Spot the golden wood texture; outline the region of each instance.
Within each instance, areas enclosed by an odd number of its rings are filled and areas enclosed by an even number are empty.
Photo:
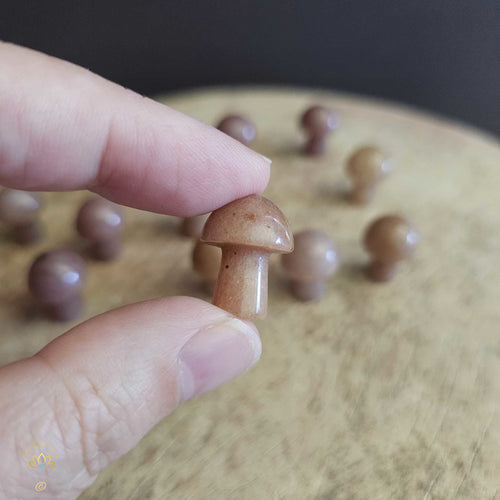
[[[468,128],[391,104],[336,94],[285,89],[219,89],[166,97],[163,101],[212,125],[228,112],[245,113],[257,126],[257,138],[252,147],[273,159],[271,184],[265,194],[288,216],[293,232],[312,226],[327,233],[335,240],[343,266],[329,282],[325,299],[317,304],[295,301],[285,287],[276,256],[271,257],[268,319],[258,322],[265,350],[261,361],[253,370],[219,389],[187,403],[148,434],[134,450],[103,472],[81,499],[277,499],[494,498],[500,490],[500,360],[500,147],[492,138]],[[85,292],[87,317],[122,304],[162,295],[185,294],[205,297],[200,279],[190,268],[192,242],[177,233],[178,220],[127,209],[123,255],[114,263],[91,262]],[[1,364],[28,356],[69,327],[34,317],[26,307],[25,273],[33,256],[43,249],[73,241],[72,222],[85,193],[50,194],[42,215],[49,236],[34,247],[24,248],[2,240],[0,247],[0,276]],[[359,268],[368,261],[359,241],[368,222],[385,213],[399,213],[411,220],[423,238],[413,258],[403,262],[395,279],[386,285],[367,282]],[[375,201],[364,208],[347,203],[342,194],[346,188],[345,161],[358,146],[372,143],[393,154],[395,170],[379,187]],[[304,140],[297,121],[308,104],[323,103],[341,114],[342,124],[329,138],[325,157],[313,158],[299,155]]]

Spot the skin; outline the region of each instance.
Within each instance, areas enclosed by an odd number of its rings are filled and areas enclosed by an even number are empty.
[[[174,296],[126,306],[90,319],[54,340],[33,357],[0,367],[0,498],[40,498],[33,485],[42,478],[47,481],[46,497],[57,499],[75,498],[92,483],[102,469],[135,446],[144,434],[185,400],[213,388],[251,367],[259,358],[262,346],[255,327],[202,300]],[[160,213],[186,217],[206,213],[246,195],[263,191],[269,179],[269,162],[221,132],[101,78],[84,69],[40,53],[0,42],[0,185],[18,189],[48,191],[88,189],[118,203]],[[57,449],[57,463],[46,477],[28,467],[23,452],[36,441],[48,441]]]

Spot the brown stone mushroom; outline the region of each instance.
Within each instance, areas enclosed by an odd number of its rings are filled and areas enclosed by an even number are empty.
[[[201,241],[222,248],[222,259],[212,303],[243,319],[264,318],[267,313],[268,265],[270,253],[290,253],[293,249],[293,238],[285,216],[271,201],[259,195],[251,195],[232,202],[214,211],[206,222]]]
[[[203,279],[205,288],[208,293],[213,293],[219,271],[221,259],[221,252],[220,248],[198,241],[197,241],[193,249],[192,256],[193,270]]]
[[[42,233],[41,226],[39,219],[39,210],[41,206],[41,196],[37,193],[11,189],[3,189],[0,193],[0,218],[11,231],[13,237],[18,243],[27,244],[35,242],[40,238]]]
[[[372,146],[365,146],[360,148],[352,154],[348,160],[346,169],[352,183],[351,200],[357,204],[365,204],[371,201],[374,196],[376,187],[392,170],[393,166],[391,160],[377,148]]]
[[[398,216],[390,215],[379,218],[369,225],[364,235],[364,246],[368,253],[372,255],[372,260],[366,269],[367,277],[371,280],[377,282],[382,282],[391,280],[394,276],[396,272],[396,267],[398,262],[410,256],[414,251],[419,242],[420,238],[416,230],[404,219]]]
[[[37,257],[30,268],[28,276],[29,291],[48,316],[55,320],[66,321],[77,318],[81,313],[82,305],[81,292],[86,272],[86,264],[80,255],[74,252],[65,250],[54,250],[44,253]]]
[[[281,256],[281,263],[290,279],[291,292],[300,301],[312,301],[321,299],[325,295],[327,279],[335,273],[338,267],[338,257],[335,244],[327,234],[318,230],[310,229],[294,234],[294,252]]]
[[[307,109],[301,117],[301,125],[308,136],[308,140],[304,147],[304,153],[310,155],[319,156],[324,154],[326,147],[326,139],[328,135],[339,126],[339,119],[337,114],[325,107],[316,105]]]
[[[256,130],[254,125],[245,117],[241,115],[227,115],[221,120],[217,126],[218,129],[248,147],[254,140],[256,136]]]
[[[210,214],[205,214],[201,215],[191,217],[184,218],[180,227],[181,234],[188,237],[196,239],[200,238],[202,234],[204,225]]]
[[[95,197],[86,201],[80,209],[77,216],[76,225],[78,233],[90,242],[90,250],[93,257],[100,260],[111,260],[115,258],[120,254],[122,247],[120,235],[123,225],[123,219],[121,207],[109,201],[99,197]]]

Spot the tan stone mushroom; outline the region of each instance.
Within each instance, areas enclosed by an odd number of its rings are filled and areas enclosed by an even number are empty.
[[[240,142],[246,146],[249,146],[254,140],[256,136],[256,131],[255,126],[251,123],[249,119],[242,115],[236,115],[232,114],[226,116],[218,123],[217,128],[234,139]]]
[[[301,117],[301,126],[307,135],[308,139],[304,147],[304,154],[315,156],[320,156],[324,154],[326,147],[326,139],[329,134],[339,126],[339,119],[338,115],[326,107],[316,105],[307,109]]]
[[[290,279],[290,285],[292,293],[299,301],[312,301],[321,299],[325,295],[327,281],[336,271],[338,267],[338,257],[335,245],[331,238],[322,231],[311,229],[294,234],[294,252],[281,256],[281,263]]]
[[[42,198],[38,193],[5,188],[0,193],[0,219],[12,233],[13,239],[19,243],[23,244],[27,244],[35,242],[41,237],[42,231],[39,216],[39,212],[42,202]]]
[[[232,202],[214,211],[206,222],[201,241],[208,244],[220,247],[222,251],[222,259],[213,299],[213,304],[243,319],[264,318],[267,313],[268,273],[268,261],[271,253],[290,253],[293,249],[293,236],[290,231],[286,217],[271,201],[259,195],[251,195]]]
[[[40,255],[33,261],[28,274],[28,285],[31,294],[45,313],[54,320],[63,321],[73,320],[82,314],[82,301],[81,292],[86,274],[86,263],[80,255],[68,250],[51,250]]]
[[[377,185],[392,171],[393,167],[392,161],[380,150],[372,146],[364,146],[355,151],[348,159],[346,169],[352,183],[351,199],[353,203],[360,204],[365,204],[370,202],[374,197]]]
[[[123,227],[123,213],[120,206],[100,197],[95,197],[86,201],[81,207],[77,215],[76,224],[77,231],[83,238],[87,239],[90,245],[90,250],[93,257],[100,260],[113,260],[121,253],[122,249],[121,234]]]
[[[401,217],[393,215],[389,215],[379,218],[369,225],[364,235],[364,246],[368,253],[372,256],[372,260],[366,269],[366,274],[369,279],[376,282],[382,282],[391,280],[394,276],[396,272],[398,262],[408,257],[415,251],[420,239],[419,235],[409,222]]]

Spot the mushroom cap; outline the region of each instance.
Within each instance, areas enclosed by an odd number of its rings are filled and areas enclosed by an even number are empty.
[[[259,195],[249,195],[249,196],[236,200],[212,212],[205,225],[202,236],[201,241],[208,244],[221,247],[228,246],[242,246],[255,248],[270,253],[290,253],[293,249],[293,238],[286,218],[276,205],[269,200]]]
[[[41,197],[38,193],[18,190],[14,189],[3,189],[0,193],[0,220],[2,220],[9,225],[19,225],[26,224],[32,221],[37,217],[37,213],[41,206]]]
[[[53,250],[41,254],[36,258],[32,264],[28,274],[28,283],[30,292],[41,302],[47,304],[58,304],[76,296],[80,293],[85,278],[86,270],[86,263],[80,255],[74,252],[66,250]]]
[[[301,126],[312,135],[324,135],[338,128],[340,121],[337,114],[325,107],[317,105],[314,105],[306,110],[301,117]]]
[[[394,263],[407,257],[413,253],[419,242],[420,237],[416,230],[403,217],[392,215],[379,218],[369,225],[364,236],[364,247],[377,261],[388,264]]]
[[[217,126],[218,129],[236,140],[237,140],[245,145],[249,145],[256,138],[256,130],[254,125],[243,115],[232,115],[232,114],[224,117]]]
[[[338,267],[339,262],[336,247],[331,238],[325,233],[321,231],[313,229],[308,229],[295,234],[294,237],[294,252],[281,256],[281,262],[283,267],[291,279],[301,282],[308,282],[324,280],[334,274]]]
[[[92,241],[102,241],[113,238],[116,238],[121,231],[123,224],[122,210],[119,206],[102,198],[97,197],[88,200],[82,205],[78,213],[76,223],[77,230],[80,235]]]
[[[382,151],[375,147],[371,146],[364,146],[355,151],[349,158],[347,162],[347,172],[349,176],[357,185],[365,185],[369,186],[378,182],[387,176],[391,172],[393,167],[392,162]]]
[[[203,278],[207,280],[214,281],[217,279],[221,260],[221,252],[220,248],[199,241],[198,240],[193,249],[192,256],[193,269]]]

